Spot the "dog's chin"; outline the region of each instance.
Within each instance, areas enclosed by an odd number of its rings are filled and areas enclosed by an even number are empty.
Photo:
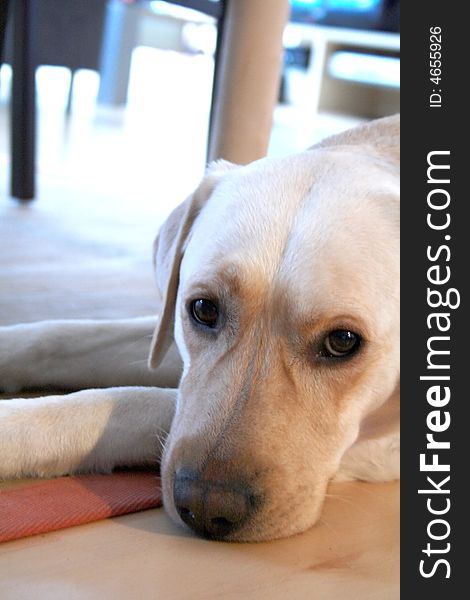
[[[170,507],[164,506],[167,512],[171,518],[177,525],[199,537],[213,541],[236,543],[254,543],[272,541],[286,538],[301,534],[312,528],[318,521],[320,512],[308,520],[302,519],[302,522],[294,522],[264,525],[261,518],[257,523],[252,525],[248,524],[240,530],[231,534],[225,536],[209,535],[202,533],[195,532],[182,522],[175,510]]]
[[[251,543],[271,541],[291,537],[305,532],[313,527],[319,520],[323,504],[324,498],[315,498],[305,507],[299,507],[293,512],[289,511],[288,502],[279,508],[272,507],[268,510],[257,513],[254,517],[239,530],[223,536],[194,531],[182,521],[174,505],[172,496],[167,491],[172,488],[172,481],[162,486],[164,508],[169,517],[181,528],[199,537],[213,541],[237,543]]]
[[[220,541],[235,543],[252,543],[265,542],[288,538],[304,533],[313,527],[318,522],[320,510],[316,516],[308,520],[302,520],[302,522],[297,522],[280,524],[276,524],[265,527],[262,522],[252,527],[248,526],[238,532],[224,538]]]

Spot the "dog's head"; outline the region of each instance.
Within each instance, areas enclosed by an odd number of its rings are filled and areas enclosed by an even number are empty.
[[[155,367],[174,337],[184,363],[176,412],[162,461],[164,505],[173,518],[181,520],[201,534],[214,539],[257,540],[286,536],[309,528],[318,518],[328,483],[349,451],[364,440],[380,437],[396,426],[396,416],[389,406],[395,400],[399,374],[398,206],[398,120],[390,117],[333,138],[305,152],[288,158],[264,159],[240,168],[221,161],[212,166],[197,191],[167,219],[156,242],[157,283],[162,303],[160,322],[154,337],[150,362]]]

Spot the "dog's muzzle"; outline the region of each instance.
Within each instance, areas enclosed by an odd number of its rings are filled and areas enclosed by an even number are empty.
[[[240,481],[225,481],[203,478],[201,474],[194,470],[184,467],[177,470],[174,477],[173,494],[175,507],[182,521],[199,535],[210,539],[221,540],[231,535],[248,523],[259,503],[253,491],[250,486]]]

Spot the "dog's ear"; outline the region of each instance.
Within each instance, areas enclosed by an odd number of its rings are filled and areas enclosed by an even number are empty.
[[[394,115],[392,116],[370,121],[362,125],[327,138],[314,147],[315,148],[330,146],[347,145],[353,145],[368,146],[373,148],[382,155],[395,163],[399,163],[400,155],[400,115]]]
[[[157,326],[153,336],[149,359],[150,368],[155,369],[160,363],[173,341],[174,318],[175,304],[178,290],[180,265],[191,229],[196,218],[217,184],[225,173],[237,166],[227,161],[220,160],[210,164],[203,179],[195,192],[173,211],[162,226],[154,243],[154,261],[159,305]]]

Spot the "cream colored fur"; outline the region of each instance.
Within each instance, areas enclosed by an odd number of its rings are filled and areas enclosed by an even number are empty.
[[[153,325],[151,319],[120,322],[55,322],[0,328],[0,383],[7,391],[40,385],[64,388],[103,387],[60,396],[0,402],[0,477],[57,475],[80,471],[107,471],[116,466],[156,462],[168,431],[162,463],[164,503],[171,517],[178,519],[172,500],[173,472],[183,464],[195,469],[204,464],[216,478],[250,478],[263,493],[263,507],[249,523],[231,537],[236,540],[257,540],[285,536],[306,529],[318,519],[328,482],[333,478],[384,481],[399,477],[399,118],[391,116],[332,138],[305,152],[287,158],[263,159],[242,168],[222,161],[212,165],[197,191],[168,218],[154,246],[160,309],[149,361],[155,371],[144,372],[140,365],[145,339]],[[338,327],[359,332],[365,341],[358,356],[338,364],[319,361],[311,354],[312,343]],[[187,308],[189,300],[200,297],[218,298],[227,316],[227,326],[216,338],[202,334],[192,325]],[[173,337],[183,362],[183,376],[175,349]]]

